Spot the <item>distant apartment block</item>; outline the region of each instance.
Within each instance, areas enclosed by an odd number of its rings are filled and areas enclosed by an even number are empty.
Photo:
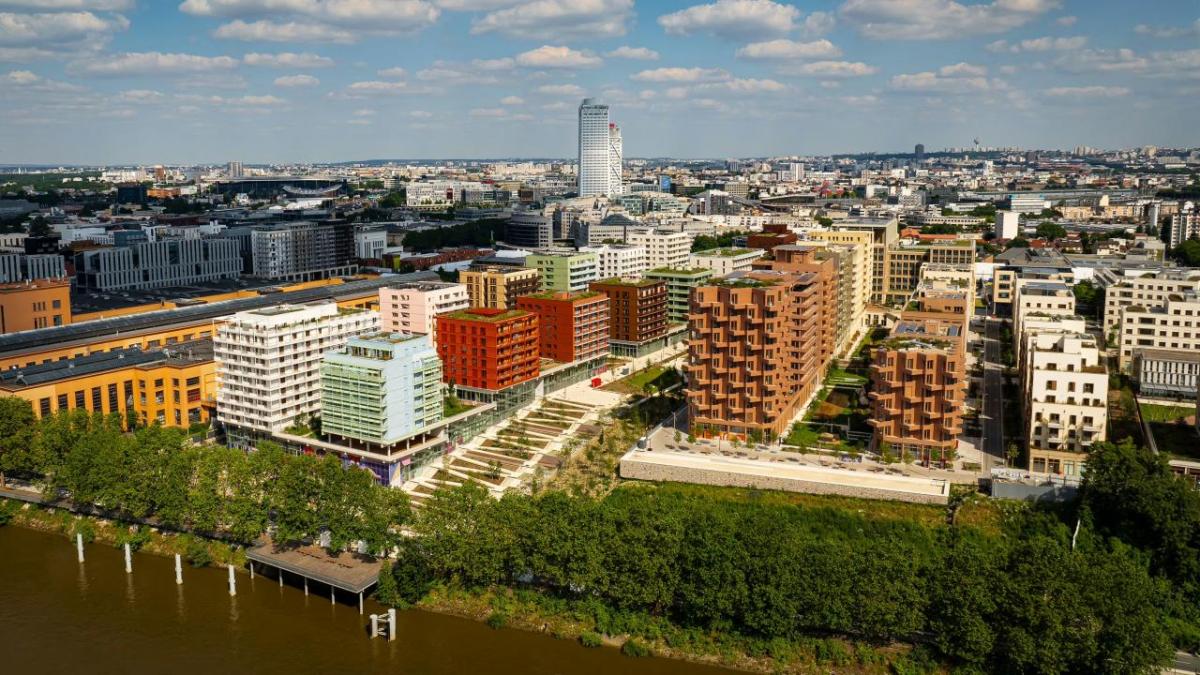
[[[13,283],[0,283],[0,334],[58,326],[68,325],[73,321],[70,298],[71,283],[68,278],[44,278]]]
[[[580,247],[579,251],[596,254],[598,266],[598,278],[603,279],[618,277],[623,278],[640,278],[648,268],[648,261],[645,248],[638,245],[604,244],[606,245]]]
[[[770,441],[786,433],[794,417],[816,391],[826,368],[818,356],[820,297],[815,275],[757,270],[734,278],[718,279],[692,291],[687,389],[691,429],[697,436],[726,435]]]
[[[546,292],[518,298],[518,308],[538,315],[539,351],[540,357],[564,363],[591,359],[608,354],[609,320],[609,297],[602,293],[590,291],[572,293],[564,292]]]
[[[321,365],[320,415],[322,435],[384,447],[392,445],[442,420],[443,414],[443,385],[441,362],[429,336],[403,333],[385,333],[351,338],[343,349],[326,353]]]
[[[435,318],[439,314],[465,309],[470,306],[468,291],[465,285],[458,283],[434,282],[407,282],[381,288],[379,293],[381,321],[384,333],[418,333],[432,336],[436,326]]]
[[[689,267],[692,240],[693,236],[685,232],[671,231],[660,231],[651,229],[635,230],[630,229],[626,235],[626,243],[643,247],[646,251],[647,267],[651,269],[672,267],[685,268]]]
[[[26,281],[37,279],[61,279],[67,277],[64,258],[57,254],[38,254],[34,255],[12,254],[0,255],[0,283],[10,283]]]
[[[217,417],[220,422],[249,436],[278,432],[318,411],[320,404],[320,367],[325,352],[343,347],[352,337],[379,331],[379,315],[372,311],[341,309],[334,302],[315,305],[282,305],[238,313],[217,323],[214,341],[218,385]]]
[[[961,239],[918,245],[894,245],[886,248],[885,255],[884,303],[899,304],[905,302],[916,288],[921,278],[921,270],[926,264],[941,265],[974,265],[975,247],[973,240]]]
[[[541,288],[540,274],[537,269],[513,266],[474,266],[459,273],[459,281],[467,287],[470,306],[478,308],[503,309],[516,309],[518,297],[540,292]]]
[[[248,235],[252,275],[268,279],[302,281],[351,274],[357,271],[357,266],[349,263],[353,252],[353,232],[347,223],[311,222],[294,222],[253,228]]]
[[[667,289],[667,303],[668,321],[675,323],[687,323],[692,289],[707,283],[713,276],[712,270],[704,268],[657,268],[646,271],[644,278],[651,281],[656,281],[664,283]]]
[[[526,257],[526,265],[535,268],[541,276],[541,291],[568,291],[573,292],[586,290],[589,284],[599,278],[599,265],[598,256],[594,253],[536,253]]]
[[[1127,372],[1133,364],[1139,351],[1146,349],[1179,350],[1186,352],[1200,351],[1200,294],[1187,293],[1182,295],[1172,295],[1164,304],[1156,306],[1131,305],[1123,309],[1118,333],[1119,367]]]
[[[1195,208],[1190,202],[1186,204],[1192,208],[1184,207],[1171,216],[1166,227],[1164,238],[1170,247],[1175,248],[1189,239],[1200,237],[1200,209]]]
[[[1200,350],[1187,350],[1140,348],[1135,350],[1132,374],[1137,386],[1138,393],[1147,396],[1193,400],[1197,398],[1200,373]]]
[[[1188,293],[1200,293],[1200,270],[1190,269],[1168,269],[1140,276],[1128,277],[1105,287],[1104,326],[1105,337],[1115,337],[1121,321],[1122,310],[1127,307],[1136,306],[1143,308],[1162,307],[1174,296],[1182,296]]]
[[[636,344],[659,338],[667,332],[667,288],[665,283],[646,279],[620,279],[614,278],[591,283],[591,290],[605,294],[609,301],[609,337],[611,341]]]
[[[694,253],[691,257],[691,266],[710,269],[716,277],[726,276],[735,272],[750,271],[755,260],[763,256],[765,252],[759,249],[735,248],[717,248]]]
[[[539,357],[539,328],[537,315],[529,311],[480,308],[473,308],[437,316],[437,351],[443,363],[443,380],[453,387],[466,387],[480,390],[497,391],[537,378],[540,372]]]
[[[553,216],[537,211],[517,211],[512,214],[505,229],[505,242],[513,246],[525,248],[547,248],[554,244],[554,227]]]
[[[107,291],[123,289],[144,289],[187,285],[239,277],[242,265],[237,242],[226,239],[185,239],[138,243],[133,245],[81,251],[75,255],[76,281],[79,288]]]

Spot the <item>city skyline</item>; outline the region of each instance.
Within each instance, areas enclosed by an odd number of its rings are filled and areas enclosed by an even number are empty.
[[[132,0],[66,0],[46,5],[28,0],[0,0],[0,111],[9,123],[0,130],[0,164],[218,163],[236,157],[248,163],[349,161],[393,157],[573,157],[576,106],[586,95],[609,105],[624,130],[626,156],[678,158],[807,154],[968,146],[978,137],[983,145],[1032,147],[1193,145],[1187,122],[1196,117],[1200,84],[1200,22],[1193,3],[1163,2],[1141,7],[1133,20],[1119,2],[1082,3],[1069,0],[855,0],[785,3],[768,0],[682,0],[657,3],[611,0],[581,2],[489,0],[312,1],[198,0],[154,4]]]

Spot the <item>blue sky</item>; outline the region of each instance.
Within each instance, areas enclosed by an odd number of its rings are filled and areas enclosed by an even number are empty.
[[[584,94],[604,99],[623,128],[626,156],[719,157],[904,150],[921,141],[931,149],[972,143],[1029,147],[1200,145],[1200,4],[1193,0],[817,0],[791,3],[755,0],[0,0],[0,163],[152,163],[338,161],[375,158],[573,156],[575,107]]]

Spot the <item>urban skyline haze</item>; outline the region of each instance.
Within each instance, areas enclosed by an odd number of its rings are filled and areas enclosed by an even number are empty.
[[[235,156],[249,163],[342,161],[377,158],[574,157],[577,102],[587,95],[609,105],[623,128],[626,157],[720,157],[909,150],[920,141],[931,151],[980,139],[983,145],[1049,148],[1195,145],[1193,120],[1200,114],[1200,21],[1194,1],[1142,3],[1132,18],[1125,3],[1064,0],[854,0],[783,3],[770,0],[569,1],[561,0],[191,0],[155,3],[131,0],[0,1],[0,164],[218,163]]]

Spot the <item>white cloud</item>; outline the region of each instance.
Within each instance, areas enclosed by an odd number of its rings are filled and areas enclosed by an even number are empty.
[[[33,72],[24,70],[18,71],[10,71],[4,78],[9,82],[20,85],[32,84],[42,79]]]
[[[319,85],[320,81],[319,79],[310,75],[301,74],[285,76],[274,79],[274,85],[281,87],[309,87]]]
[[[419,80],[449,85],[495,85],[500,83],[499,79],[494,76],[475,69],[444,61],[435,61],[430,67],[417,72],[416,76]]]
[[[129,21],[120,15],[99,16],[91,12],[54,12],[24,13],[0,12],[0,47],[13,48],[39,48],[70,51],[82,51],[99,48],[109,40],[114,33],[126,30],[130,26]]]
[[[351,114],[356,117],[368,117],[373,116],[377,114],[377,110],[366,108],[361,109],[357,109]]]
[[[519,65],[532,68],[590,68],[602,65],[603,60],[589,52],[579,51],[563,46],[555,46],[545,45],[538,48],[520,54],[515,57],[515,62]]]
[[[1083,48],[1087,42],[1087,36],[1061,37],[1046,37],[1027,39],[1011,44],[1004,40],[998,40],[988,44],[985,49],[994,53],[1008,52],[1013,53],[1030,52],[1069,51]]]
[[[379,77],[390,79],[399,79],[403,78],[407,75],[407,71],[402,67],[397,66],[378,70],[376,72]]]
[[[347,91],[353,95],[391,95],[409,92],[409,86],[407,82],[387,81],[371,80],[373,81],[360,81],[352,83],[347,87]]]
[[[1135,27],[1135,32],[1140,35],[1152,36],[1157,38],[1166,39],[1181,37],[1200,36],[1200,17],[1190,24],[1179,26],[1162,27],[1140,24]]]
[[[801,16],[801,11],[792,6],[768,0],[717,0],[714,4],[696,5],[658,18],[658,22],[668,34],[685,35],[704,33],[730,39],[753,39],[765,36],[787,34],[795,28]]]
[[[493,11],[474,21],[471,28],[471,34],[499,33],[511,37],[527,39],[564,41],[580,39],[597,39],[619,37],[627,32],[627,24],[633,15],[634,0],[534,0],[515,6]]]
[[[566,96],[582,96],[584,92],[583,88],[574,84],[562,84],[558,85],[542,85],[537,87],[536,91],[543,94]]]
[[[811,77],[830,78],[844,78],[868,76],[878,72],[878,68],[862,62],[836,61],[819,61],[807,63],[786,65],[779,68],[780,74]]]
[[[827,34],[833,30],[836,24],[836,18],[832,13],[817,11],[808,15],[804,20],[800,30],[803,35],[810,37],[814,37]]]
[[[938,72],[924,72],[895,75],[890,79],[890,87],[894,90],[908,92],[930,92],[951,94],[990,91],[1001,86],[998,82],[989,80],[983,76],[975,74],[956,75],[957,66],[946,66]]]
[[[427,111],[421,110],[409,110],[409,116],[418,119],[428,119],[433,117],[433,114]]]
[[[987,68],[984,66],[975,65],[962,62],[941,67],[938,72],[941,77],[982,77],[987,75]]]
[[[975,4],[963,4],[954,0],[846,0],[838,11],[841,17],[856,26],[860,33],[871,39],[920,40],[937,39],[960,39],[976,35],[1002,33],[1026,24],[1040,15],[1059,7],[1059,0],[995,0],[989,3]]]
[[[1056,87],[1044,90],[1046,96],[1057,97],[1102,98],[1124,97],[1130,94],[1130,90],[1126,87],[1112,86],[1078,86],[1076,87]]]
[[[76,10],[109,11],[120,11],[132,9],[135,5],[134,0],[0,0],[0,9],[35,10],[46,12],[58,12]]]
[[[730,78],[729,73],[721,69],[711,68],[697,68],[665,67],[649,70],[645,70],[632,75],[630,79],[643,82],[690,82],[688,83],[725,80]]]
[[[224,106],[249,107],[268,107],[280,105],[287,103],[285,99],[270,95],[248,95],[237,97],[225,97],[213,95],[209,96],[190,94],[181,94],[176,96],[177,100],[190,103]]]
[[[788,86],[775,80],[769,79],[735,78],[723,82],[707,83],[698,84],[695,88],[700,91],[725,90],[734,93],[748,94],[765,93],[775,93],[789,90]]]
[[[239,62],[230,56],[218,56],[214,57],[177,53],[145,52],[128,52],[99,57],[70,64],[69,69],[72,73],[94,76],[128,76],[209,72],[233,70]]]
[[[334,61],[330,58],[307,52],[303,53],[282,52],[273,54],[261,53],[248,53],[243,56],[243,62],[248,65],[275,68],[310,68],[329,67],[334,65]]]
[[[869,95],[849,96],[843,96],[838,98],[839,102],[849,106],[866,107],[874,106],[879,103],[879,99],[876,95]]]
[[[138,89],[123,91],[118,95],[118,99],[125,102],[143,104],[148,104],[162,101],[167,96],[160,92],[153,90]]]
[[[521,105],[525,103],[524,99],[518,96],[512,95],[504,97],[499,102],[504,105]]]
[[[808,42],[799,42],[788,39],[778,39],[769,41],[752,43],[737,50],[736,54],[739,58],[758,59],[827,59],[841,56],[841,50],[828,40],[824,39]]]
[[[1068,16],[1063,16],[1056,19],[1055,23],[1060,26],[1069,27],[1074,25],[1077,21],[1077,17],[1073,15],[1066,15]]]
[[[657,51],[648,48],[642,47],[621,46],[607,53],[607,57],[635,60],[658,60],[660,55]]]
[[[1066,53],[1058,57],[1053,63],[1055,67],[1070,72],[1127,73],[1152,77],[1193,78],[1200,77],[1200,49],[1152,52],[1146,55],[1140,55],[1130,49],[1102,50],[1085,49]]]
[[[351,43],[355,41],[355,34],[351,31],[316,23],[300,22],[277,22],[265,20],[248,22],[238,19],[217,28],[213,34],[216,38],[256,42],[309,42],[332,43]]]
[[[469,111],[469,116],[479,118],[498,118],[508,116],[508,111],[502,108],[477,108]]]
[[[440,15],[440,9],[425,0],[185,0],[178,9],[191,15],[235,19],[217,28],[215,37],[255,41],[302,42],[356,42],[361,36],[406,34],[420,30],[435,23]]]

